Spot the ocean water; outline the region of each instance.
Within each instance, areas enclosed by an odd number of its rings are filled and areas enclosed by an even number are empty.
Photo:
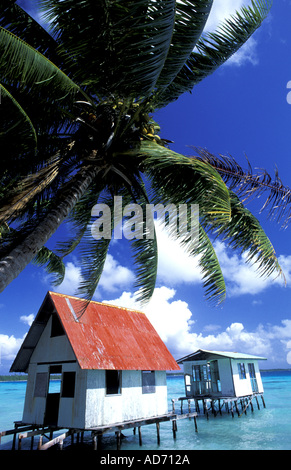
[[[262,376],[266,408],[265,409],[259,397],[260,411],[254,401],[254,413],[248,408],[247,415],[243,414],[240,418],[235,412],[233,419],[231,414],[224,412],[216,417],[209,413],[209,420],[202,414],[197,418],[198,430],[196,434],[193,420],[185,419],[177,422],[178,428],[175,440],[173,436],[171,422],[160,423],[160,445],[157,444],[156,425],[150,425],[141,427],[142,437],[142,448],[139,444],[138,432],[135,436],[131,429],[123,431],[125,437],[122,439],[121,450],[184,450],[291,450],[291,371],[281,371],[263,371]],[[0,431],[14,428],[14,421],[21,420],[26,386],[26,382],[1,382],[0,387]],[[184,395],[184,381],[182,376],[169,376],[167,380],[168,384],[168,391],[169,409],[171,409],[171,398],[177,398]],[[103,436],[102,450],[116,450],[116,442],[115,433]],[[0,450],[10,449],[12,440],[11,436],[2,437]],[[88,445],[82,448],[92,449],[91,434],[86,432],[84,442]],[[24,438],[22,449],[29,448],[30,440]],[[35,446],[39,438],[35,438]],[[67,440],[64,444],[65,448]]]

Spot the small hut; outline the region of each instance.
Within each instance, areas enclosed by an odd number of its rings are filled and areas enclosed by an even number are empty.
[[[75,297],[48,292],[42,305],[11,367],[11,372],[28,372],[28,378],[22,422],[39,426],[50,425],[62,428],[88,429],[113,423],[160,416],[168,412],[166,370],[181,370],[144,313],[97,302],[90,302],[82,316],[77,316],[84,301]]]
[[[211,351],[200,349],[195,352],[179,359],[176,363],[183,364],[186,397],[207,397],[211,398],[230,397],[236,398],[261,394],[264,392],[258,362],[267,358],[234,352]]]

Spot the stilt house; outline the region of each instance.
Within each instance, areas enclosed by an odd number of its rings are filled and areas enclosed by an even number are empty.
[[[240,397],[249,396],[255,393],[263,393],[263,387],[258,362],[267,358],[234,352],[210,351],[199,349],[199,350],[178,360],[178,364],[183,364],[186,397],[208,397],[212,398],[227,397]]]
[[[131,420],[158,416],[168,412],[166,370],[181,370],[145,315],[140,312],[91,301],[84,314],[78,318],[78,313],[84,301],[75,297],[49,292],[48,293],[11,367],[11,372],[28,372],[27,386],[22,423],[40,425],[53,425],[63,428],[89,429],[93,427]],[[56,376],[62,380],[55,381]]]

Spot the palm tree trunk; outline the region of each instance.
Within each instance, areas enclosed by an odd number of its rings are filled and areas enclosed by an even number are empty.
[[[26,236],[24,240],[0,261],[0,293],[4,290],[22,271],[33,259],[37,253],[53,234],[68,215],[76,203],[83,195],[93,180],[101,169],[96,165],[90,164],[82,168],[71,180],[62,191],[53,208],[47,216],[38,225],[31,233]]]

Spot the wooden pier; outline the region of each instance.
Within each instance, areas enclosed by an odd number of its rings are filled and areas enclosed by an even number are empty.
[[[253,401],[256,401],[257,407],[259,410],[260,408],[258,397],[260,397],[264,408],[266,407],[263,395],[263,393],[255,393],[253,394],[241,397],[218,397],[200,396],[202,395],[191,397],[182,397],[173,400],[173,409],[175,409],[175,402],[180,402],[181,406],[181,414],[183,411],[184,405],[184,401],[186,401],[188,405],[188,409],[189,413],[193,406],[197,414],[201,413],[201,409],[206,416],[208,420],[210,412],[215,416],[219,413],[221,415],[224,408],[227,413],[231,413],[234,418],[234,410],[240,418],[243,414],[247,414],[247,410],[250,406],[251,411],[254,412]],[[240,412],[239,405],[241,408]]]
[[[91,432],[93,447],[94,450],[100,450],[102,445],[102,436],[107,433],[115,432],[117,449],[118,451],[121,447],[122,431],[132,428],[135,435],[138,428],[139,444],[142,447],[142,426],[156,424],[157,440],[158,446],[160,443],[160,423],[168,421],[172,422],[173,439],[176,439],[177,425],[177,420],[194,418],[194,426],[195,432],[198,432],[197,423],[197,412],[191,412],[180,414],[174,412],[170,412],[166,414],[150,418],[133,420],[114,424],[85,429],[65,429],[49,426],[41,426],[31,425],[20,422],[15,422],[15,427],[11,430],[0,432],[0,444],[3,436],[13,435],[12,450],[22,450],[22,439],[31,438],[30,449],[34,449],[34,437],[39,436],[37,450],[46,450],[55,445],[58,445],[59,449],[63,449],[63,443],[65,439],[71,438],[71,444],[77,443],[83,443],[84,432]],[[63,432],[53,439],[53,432]],[[48,441],[43,443],[45,437]],[[16,439],[18,439],[18,444],[16,447]]]
[[[37,446],[37,450],[46,450],[56,445],[61,449],[65,440],[71,439],[71,445],[83,443],[84,432],[91,432],[92,440],[92,448],[95,450],[100,450],[102,446],[102,435],[109,433],[115,433],[117,450],[121,448],[122,432],[127,429],[133,429],[134,435],[138,429],[139,446],[142,446],[142,427],[146,425],[156,424],[157,442],[160,446],[160,423],[165,422],[172,422],[172,426],[173,438],[176,439],[177,427],[177,421],[184,419],[189,419],[193,418],[195,432],[198,432],[197,421],[197,416],[204,414],[208,420],[210,414],[216,416],[224,411],[231,414],[233,418],[235,413],[240,417],[250,409],[253,413],[254,409],[253,403],[256,402],[258,410],[260,409],[259,398],[260,396],[264,409],[266,406],[262,392],[242,397],[216,397],[216,398],[205,396],[187,397],[183,397],[172,399],[172,411],[166,414],[144,419],[133,420],[85,429],[63,429],[58,427],[48,426],[38,426],[20,422],[14,422],[14,429],[6,431],[0,432],[0,444],[2,436],[13,435],[12,450],[16,449],[21,450],[23,439],[31,438],[30,449],[34,449],[34,440],[36,436],[40,436]],[[60,433],[54,439],[53,434],[56,432]],[[187,402],[187,409],[184,414],[185,402]]]

